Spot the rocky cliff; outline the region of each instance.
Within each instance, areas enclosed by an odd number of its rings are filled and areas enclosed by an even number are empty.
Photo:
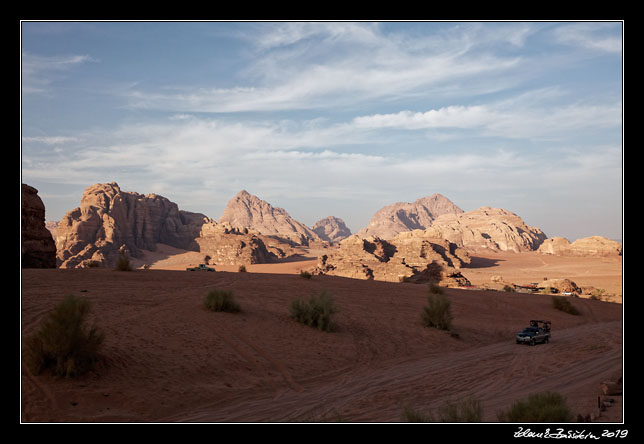
[[[546,240],[546,235],[538,228],[528,226],[519,216],[506,210],[498,208],[483,207],[473,211],[457,214],[447,214],[437,217],[426,231],[426,236],[446,239],[458,246],[476,250],[482,248],[495,250],[520,252],[536,250]]]
[[[21,196],[21,264],[22,268],[56,268],[56,245],[50,232],[45,226],[45,206],[40,198],[36,189],[26,184],[22,184]]]
[[[370,279],[394,282],[424,282],[433,281],[445,286],[453,286],[470,285],[469,281],[460,273],[460,266],[469,262],[469,257],[465,251],[445,240],[426,237],[422,230],[403,233],[390,240],[386,240],[372,236],[365,238],[353,235],[342,241],[336,251],[318,257],[318,265],[314,273],[362,279]]]
[[[566,256],[620,256],[622,253],[622,244],[618,242],[611,240],[601,236],[593,236],[585,238],[578,239],[571,243],[569,240],[561,237],[555,237],[545,240],[538,250],[540,253]]]
[[[81,199],[81,206],[67,213],[58,223],[56,244],[58,261],[61,267],[71,267],[82,266],[91,261],[108,264],[113,263],[121,250],[134,257],[138,257],[142,249],[154,251],[157,243],[162,243],[178,248],[197,251],[198,245],[195,240],[199,235],[202,225],[211,220],[204,215],[179,210],[176,204],[161,196],[154,194],[143,195],[133,192],[123,192],[116,182],[103,184],[97,184],[87,187]]]
[[[397,203],[384,207],[375,213],[366,227],[359,231],[357,235],[363,238],[370,236],[375,236],[384,239],[390,239],[402,232],[418,229],[425,229],[431,226],[434,220],[438,217],[445,214],[459,214],[464,211],[462,210],[445,197],[439,194],[433,194],[433,195],[421,198],[412,203],[402,202]]]
[[[312,241],[320,241],[318,235],[305,225],[292,218],[284,209],[275,207],[263,200],[243,190],[229,201],[219,222],[240,230],[247,229],[262,235],[280,238],[299,245],[308,245]]]
[[[57,261],[62,268],[84,267],[93,262],[109,267],[113,266],[121,251],[132,257],[140,257],[143,250],[155,251],[158,243],[181,249],[201,252],[210,257],[213,264],[235,265],[239,264],[268,263],[293,253],[289,246],[249,231],[237,229],[227,224],[220,224],[202,214],[179,210],[177,205],[166,198],[155,194],[142,195],[135,192],[123,192],[116,182],[92,185],[85,190],[79,207],[67,213],[57,225]]]
[[[312,229],[318,236],[322,240],[332,243],[337,243],[350,236],[351,232],[342,219],[333,216],[329,216],[315,223]]]

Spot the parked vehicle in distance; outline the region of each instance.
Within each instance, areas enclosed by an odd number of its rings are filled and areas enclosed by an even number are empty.
[[[530,326],[524,329],[520,332],[516,334],[516,344],[525,344],[534,345],[539,342],[544,343],[548,343],[551,337],[551,321],[535,320],[530,320]]]
[[[215,268],[209,267],[205,264],[200,264],[196,267],[190,267],[186,268],[186,271],[204,271],[213,272],[217,270],[213,269]]]

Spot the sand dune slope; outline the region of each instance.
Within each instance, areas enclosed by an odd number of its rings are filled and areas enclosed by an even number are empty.
[[[309,281],[296,275],[253,273],[192,273],[183,271],[145,270],[122,272],[100,269],[60,270],[22,270],[22,337],[34,332],[49,309],[69,293],[87,297],[93,304],[93,320],[106,332],[105,363],[94,373],[78,380],[57,380],[47,373],[35,377],[22,367],[22,420],[27,421],[154,422],[158,421],[239,422],[334,420],[371,422],[400,421],[404,405],[432,412],[446,401],[472,395],[483,401],[485,421],[496,421],[496,412],[534,391],[555,390],[564,394],[575,411],[584,414],[592,412],[600,382],[622,371],[622,305],[589,300],[572,300],[583,314],[575,317],[552,309],[550,296],[459,290],[445,290],[452,302],[455,336],[420,326],[420,313],[426,301],[426,286],[365,281],[318,275]],[[333,333],[320,332],[290,320],[287,309],[292,300],[323,289],[331,291],[340,310],[335,317],[339,328]],[[534,317],[553,321],[553,342],[533,347],[515,345],[513,334]],[[233,290],[243,311],[238,314],[205,312],[201,304],[208,290],[215,287]],[[614,420],[621,420],[621,405],[610,408]]]

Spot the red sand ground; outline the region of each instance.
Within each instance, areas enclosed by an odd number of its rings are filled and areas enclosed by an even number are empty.
[[[92,320],[105,332],[104,363],[93,373],[77,380],[58,380],[46,373],[34,377],[22,366],[22,420],[26,422],[178,422],[268,422],[337,420],[367,422],[400,421],[404,406],[433,413],[447,401],[471,395],[482,401],[485,421],[495,422],[497,412],[532,393],[549,389],[564,394],[575,413],[595,413],[600,382],[622,375],[622,305],[584,299],[570,299],[583,315],[573,316],[553,309],[550,296],[498,292],[446,289],[452,304],[454,329],[460,337],[420,326],[420,317],[428,289],[423,285],[375,282],[323,276],[307,280],[294,274],[257,273],[251,265],[248,273],[141,270],[119,272],[103,269],[67,270],[22,270],[22,337],[35,332],[48,311],[68,293],[86,297],[92,302]],[[289,318],[288,306],[292,300],[324,289],[330,290],[340,311],[335,316],[339,330],[328,334],[299,324]],[[552,320],[553,336],[551,343],[533,347],[516,345],[513,335],[533,318]],[[237,314],[207,312],[202,307],[203,299],[210,288],[232,289],[243,310]],[[616,404],[608,409],[599,420],[620,423],[622,416],[621,396]],[[508,262],[497,256],[499,267],[487,267],[493,275]],[[284,268],[302,266],[290,262]]]

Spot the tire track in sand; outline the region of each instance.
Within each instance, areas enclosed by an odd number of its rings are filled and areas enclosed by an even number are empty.
[[[238,332],[227,331],[226,333],[219,331],[215,328],[214,333],[227,345],[235,352],[253,366],[256,370],[264,375],[263,377],[267,384],[271,386],[275,392],[275,398],[278,398],[284,391],[283,384],[278,384],[275,380],[271,371],[276,372],[281,376],[288,389],[297,392],[303,392],[304,390],[293,378],[283,363],[268,353],[244,335]]]

